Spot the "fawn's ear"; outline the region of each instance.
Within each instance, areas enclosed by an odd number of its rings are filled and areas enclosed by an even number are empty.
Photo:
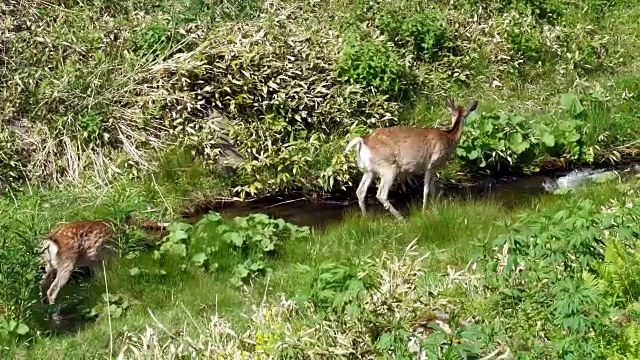
[[[466,111],[466,116],[468,116],[471,112],[475,111],[478,105],[478,101],[474,99],[468,107]]]

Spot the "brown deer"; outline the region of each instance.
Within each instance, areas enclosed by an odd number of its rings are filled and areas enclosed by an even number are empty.
[[[357,164],[363,172],[363,176],[356,192],[362,213],[366,215],[365,204],[365,197],[369,186],[376,174],[380,180],[376,197],[398,220],[405,220],[388,200],[388,193],[394,181],[398,175],[406,176],[424,174],[423,204],[421,209],[425,212],[428,195],[435,192],[434,176],[436,171],[442,168],[451,157],[460,140],[466,118],[477,108],[478,100],[473,100],[467,108],[456,106],[451,98],[447,98],[444,105],[451,111],[453,126],[448,130],[442,130],[435,128],[397,127],[381,128],[364,137],[357,137],[351,140],[344,151],[346,155],[354,145],[357,153]]]
[[[94,272],[100,273],[99,266],[113,248],[114,230],[114,224],[108,221],[96,220],[84,220],[64,224],[53,230],[42,242],[41,252],[45,267],[45,274],[42,279],[41,290],[42,299],[53,305],[61,288],[67,283],[73,271],[77,268],[88,267]],[[141,227],[154,227],[149,224],[153,221],[147,221],[139,224],[128,215],[124,220],[125,225],[135,224]],[[166,228],[168,223],[156,223],[155,227]]]

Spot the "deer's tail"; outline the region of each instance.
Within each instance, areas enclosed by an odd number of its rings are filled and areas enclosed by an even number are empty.
[[[362,137],[356,137],[349,142],[344,152],[346,155],[351,149],[351,148],[355,146],[356,150],[356,153],[360,154],[360,150],[362,146],[364,143],[364,141]]]

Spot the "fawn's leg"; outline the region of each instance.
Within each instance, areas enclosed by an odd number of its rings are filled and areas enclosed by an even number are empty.
[[[68,281],[73,271],[73,266],[74,262],[69,262],[58,267],[56,277],[49,289],[48,288],[47,295],[48,301],[50,305],[54,305],[58,294],[60,290]],[[60,318],[59,309],[54,312],[53,317],[54,324],[59,324]]]
[[[48,301],[50,305],[53,305],[60,290],[68,281],[71,274],[73,270],[73,263],[69,262],[60,266],[57,272],[56,277],[49,289],[48,288],[47,295]]]
[[[56,275],[56,271],[54,268],[49,265],[45,265],[45,273],[42,279],[40,292],[42,301],[43,303],[47,301],[48,297],[47,295],[48,291],[49,290]]]
[[[106,265],[105,261],[107,261],[107,257],[104,257],[99,259],[89,267],[91,269],[92,279],[102,279],[104,276],[104,266]]]
[[[392,185],[396,175],[395,169],[385,169],[380,172],[380,182],[376,196],[379,201],[383,204],[384,208],[391,212],[398,220],[403,221],[405,220],[400,213],[392,206],[388,199],[388,193]]]
[[[358,199],[359,205],[364,216],[366,214],[365,205],[365,199],[367,191],[374,176],[373,172],[365,171],[356,192]]]

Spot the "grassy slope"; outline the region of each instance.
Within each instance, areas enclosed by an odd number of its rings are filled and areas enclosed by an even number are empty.
[[[1,115],[2,123],[16,126],[25,138],[15,140],[3,132],[0,150],[9,161],[3,162],[6,183],[22,177],[66,180],[87,174],[83,170],[95,170],[95,177],[120,176],[109,167],[112,163],[127,173],[141,171],[140,166],[154,163],[159,148],[178,142],[203,156],[203,160],[214,163],[211,136],[200,116],[177,113],[177,119],[168,115],[178,106],[196,106],[199,95],[209,99],[211,93],[198,93],[189,101],[188,89],[175,84],[201,76],[199,80],[209,84],[207,69],[193,64],[199,59],[221,55],[208,45],[187,57],[184,76],[172,76],[151,71],[152,67],[172,67],[174,56],[196,49],[198,45],[230,35],[224,25],[242,23],[247,36],[264,29],[276,37],[265,47],[239,48],[223,43],[224,52],[238,51],[239,59],[256,50],[276,64],[287,50],[279,32],[269,27],[276,15],[287,14],[283,23],[298,35],[321,32],[327,34],[329,54],[303,53],[331,68],[340,63],[338,39],[352,35],[353,29],[341,27],[342,22],[354,20],[359,1],[318,3],[303,1],[283,2],[276,11],[258,1],[160,1],[131,0],[120,4],[96,0],[85,6],[70,0],[32,6],[23,4],[10,7],[16,20],[2,23],[9,42]],[[587,116],[579,125],[585,149],[615,159],[614,149],[637,146],[638,123],[634,105],[638,97],[639,46],[638,3],[618,1],[601,14],[585,11],[573,1],[555,1],[570,10],[562,18],[564,40],[548,39],[554,46],[535,43],[544,23],[525,22],[534,31],[532,55],[542,51],[542,65],[531,61],[512,66],[522,58],[509,48],[500,17],[513,14],[488,7],[477,22],[468,1],[451,6],[446,2],[434,2],[436,12],[448,11],[447,27],[459,38],[451,40],[466,52],[453,59],[446,51],[442,62],[414,62],[406,48],[395,49],[395,54],[421,82],[409,104],[402,103],[397,123],[445,126],[449,121],[441,99],[448,94],[461,101],[474,97],[480,98],[480,113],[507,110],[526,117],[527,125],[544,123],[553,128],[569,117],[558,103],[559,95],[572,90],[583,99]],[[257,181],[267,193],[300,187],[297,163],[311,174],[303,186],[308,191],[327,190],[333,184],[352,181],[356,173],[337,153],[344,147],[351,126],[357,124],[357,133],[379,125],[351,109],[334,108],[326,113],[354,111],[354,117],[329,124],[328,131],[319,126],[299,131],[310,124],[293,119],[256,119],[266,127],[261,129],[244,115],[222,107],[241,129],[238,141],[245,155],[263,154],[255,163],[247,164],[232,184],[249,187]],[[518,159],[506,145],[491,143],[485,150],[487,159],[496,154],[502,165],[511,160],[526,167],[532,159]],[[275,98],[297,96],[301,90],[290,89],[257,99],[258,103],[278,104]],[[250,96],[257,96],[261,89],[228,66],[225,75],[245,81]],[[597,51],[588,49],[593,33],[607,44]],[[451,73],[468,71],[466,80],[453,83]],[[290,135],[302,141],[287,147],[287,157],[281,157]],[[473,171],[473,159],[458,157],[462,165]],[[312,160],[290,159],[300,154],[314,153]],[[589,101],[592,91],[600,95],[605,103]],[[314,145],[309,137],[314,131],[324,136]],[[247,65],[245,71],[259,73],[264,67]],[[291,65],[298,71],[307,64],[302,62]],[[576,54],[567,50],[575,39]],[[495,143],[500,140],[495,134],[486,136]],[[405,0],[407,6],[418,4],[418,0]],[[297,107],[289,115],[303,114]],[[362,101],[372,101],[366,91]],[[20,142],[29,144],[28,149],[21,149]],[[573,156],[564,149],[558,155]],[[369,104],[374,114],[379,105]],[[525,15],[516,11],[515,21]],[[293,46],[304,47],[306,39]],[[555,60],[550,53],[560,51]],[[334,173],[324,173],[332,165]],[[599,7],[605,2],[593,1]]]
[[[309,241],[288,244],[282,253],[272,262],[273,273],[267,284],[263,277],[246,289],[237,289],[229,284],[230,271],[223,271],[210,276],[199,271],[180,272],[177,264],[167,266],[169,275],[163,278],[129,275],[132,268],[151,268],[155,266],[148,251],[133,259],[122,259],[108,268],[108,290],[127,299],[130,305],[123,317],[112,319],[111,328],[104,313],[96,323],[90,324],[76,334],[36,337],[30,346],[9,346],[11,354],[36,358],[59,358],[63,356],[91,356],[107,352],[111,332],[117,345],[125,331],[141,331],[150,322],[149,309],[168,329],[178,329],[192,317],[204,319],[217,312],[242,329],[247,320],[244,315],[266,295],[268,301],[277,300],[278,294],[283,293],[290,297],[295,296],[300,289],[310,284],[311,278],[296,271],[298,263],[315,268],[325,261],[334,263],[364,256],[378,256],[385,252],[400,252],[415,239],[421,253],[431,253],[424,267],[436,280],[450,268],[463,269],[485,241],[494,238],[504,229],[498,224],[524,211],[534,211],[539,207],[563,209],[563,197],[545,196],[524,201],[517,208],[506,208],[500,203],[489,201],[484,203],[442,200],[432,206],[425,216],[414,210],[408,224],[399,224],[385,214],[374,214],[364,220],[357,213],[350,219],[323,232],[314,234]],[[63,192],[34,192],[3,203],[1,208],[3,216],[12,227],[3,229],[3,237],[28,232],[34,235],[29,241],[41,237],[48,229],[49,225],[58,221],[105,216],[116,218],[128,210],[144,210],[148,203],[152,209],[162,209],[166,195],[129,184],[115,185],[100,191],[92,188],[70,190]],[[97,279],[81,287],[81,297],[74,300],[84,308],[96,305],[105,289],[104,280]],[[601,202],[607,199],[611,190],[599,188],[586,195]],[[61,297],[70,296],[79,285],[72,285]]]

